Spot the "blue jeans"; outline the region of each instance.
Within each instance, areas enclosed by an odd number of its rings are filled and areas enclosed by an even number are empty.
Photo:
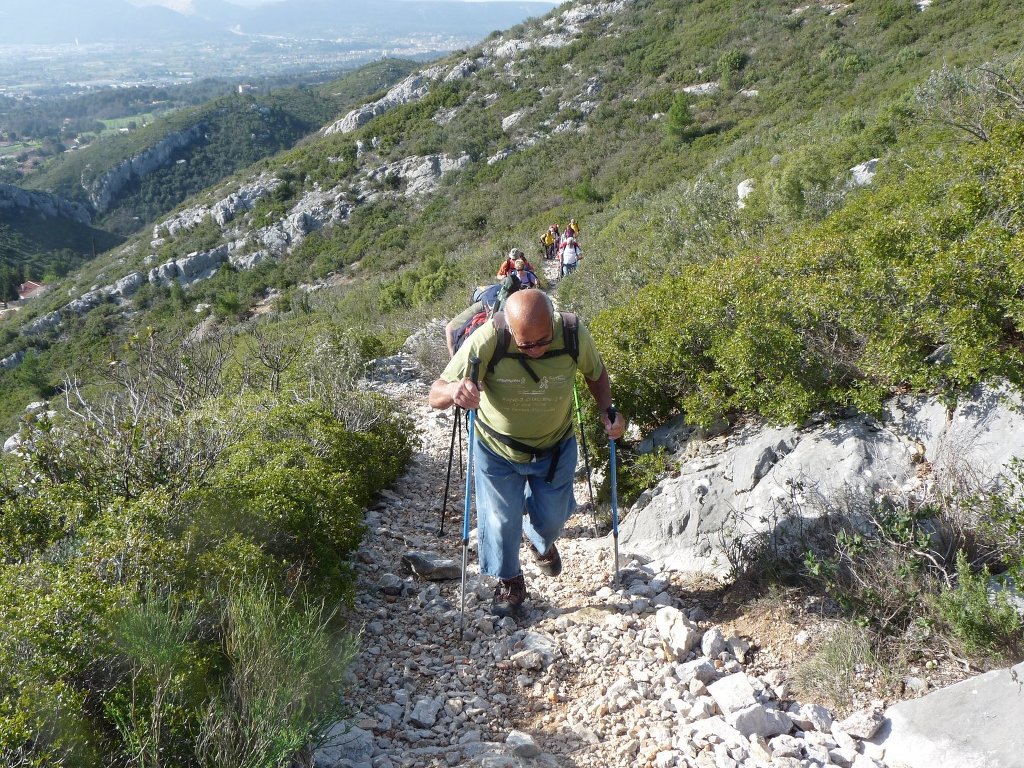
[[[561,450],[555,473],[550,484],[545,482],[552,459],[551,455],[526,463],[513,462],[496,454],[477,437],[474,446],[474,470],[478,526],[479,561],[481,573],[508,580],[522,573],[519,556],[523,532],[541,554],[560,536],[566,522],[576,510],[573,483],[577,459],[576,437],[573,433],[561,443]]]
[[[576,269],[578,262],[575,262],[571,264],[561,264],[561,276],[563,277],[568,275],[572,273]]]

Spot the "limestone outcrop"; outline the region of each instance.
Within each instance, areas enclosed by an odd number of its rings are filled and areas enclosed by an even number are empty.
[[[962,398],[952,414],[935,398],[898,397],[891,401],[882,420],[862,416],[803,429],[753,424],[729,435],[706,439],[695,432],[676,431],[666,446],[680,461],[679,472],[640,497],[620,527],[621,550],[684,572],[726,574],[736,542],[749,535],[769,534],[782,546],[814,527],[814,521],[839,511],[855,519],[880,498],[926,498],[936,485],[959,482],[966,476],[980,488],[992,487],[1012,459],[1024,456],[1024,415],[1021,395],[1009,389],[979,386]]]
[[[465,168],[471,161],[467,154],[454,159],[447,155],[412,156],[393,163],[381,165],[366,172],[365,179],[373,184],[379,184],[389,177],[395,177],[407,183],[404,192],[405,196],[416,196],[433,191],[446,174]],[[368,186],[366,193],[370,191]]]
[[[363,125],[373,118],[386,112],[394,107],[420,100],[429,92],[430,84],[448,73],[441,67],[432,67],[411,75],[395,86],[381,99],[361,106],[351,111],[342,118],[323,130],[324,135],[340,134],[350,133]],[[461,63],[454,68],[464,73],[465,69]]]
[[[283,182],[272,174],[264,173],[212,204],[192,206],[156,224],[153,229],[154,248],[164,242],[164,235],[174,237],[197,226],[208,217],[212,218],[222,229],[240,214],[250,210],[259,200],[268,196]]]

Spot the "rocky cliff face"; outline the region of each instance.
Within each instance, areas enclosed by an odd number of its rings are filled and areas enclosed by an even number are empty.
[[[121,190],[133,179],[143,177],[169,164],[174,153],[194,143],[204,134],[206,127],[202,124],[198,124],[189,129],[169,134],[156,144],[140,153],[124,160],[114,168],[93,181],[87,182],[83,176],[82,184],[94,209],[101,213],[106,211],[116,199]]]
[[[377,101],[363,105],[349,112],[345,117],[324,129],[324,135],[352,132],[373,118],[386,112],[394,107],[421,100],[429,91],[429,84],[445,74],[442,67],[433,67],[410,76],[394,87],[382,98]]]
[[[1024,418],[1021,414],[1021,395],[1013,390],[978,386],[950,412],[937,398],[902,396],[890,400],[881,419],[860,416],[833,424],[823,424],[802,429],[791,426],[777,428],[755,423],[727,435],[708,438],[678,423],[648,438],[649,448],[660,444],[679,460],[679,471],[641,496],[621,526],[621,551],[661,562],[678,572],[727,574],[738,541],[752,535],[769,535],[783,547],[813,529],[814,521],[833,514],[855,517],[869,512],[873,501],[883,498],[926,500],[968,478],[979,488],[992,489],[1013,459],[1024,456]]]
[[[25,210],[31,211],[43,216],[52,218],[63,217],[71,219],[85,225],[89,225],[91,221],[90,213],[84,205],[66,200],[48,193],[28,191],[9,184],[0,184],[0,210],[8,210],[12,211]]]

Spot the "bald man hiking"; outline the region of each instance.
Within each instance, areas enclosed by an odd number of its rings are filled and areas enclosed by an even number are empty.
[[[557,577],[563,565],[555,543],[576,507],[573,486],[577,457],[577,444],[572,420],[574,383],[577,369],[581,371],[602,415],[603,426],[610,439],[622,437],[624,417],[616,413],[614,424],[607,416],[612,404],[608,375],[588,329],[569,313],[555,313],[550,298],[540,290],[516,292],[509,297],[504,311],[476,331],[459,350],[430,389],[429,404],[437,410],[455,406],[476,412],[474,479],[476,489],[480,572],[498,578],[491,612],[499,616],[521,616],[527,592],[518,552],[524,534],[542,573]],[[472,358],[481,360],[479,384],[469,378]]]

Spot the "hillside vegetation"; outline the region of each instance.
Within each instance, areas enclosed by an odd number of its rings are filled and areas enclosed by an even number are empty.
[[[11,281],[14,287],[28,279],[53,281],[93,258],[99,253],[122,243],[124,239],[106,231],[68,220],[55,227],[52,219],[26,211],[0,211],[0,261],[14,276]],[[6,298],[16,298],[16,293],[5,293]]]
[[[873,410],[897,390],[955,395],[981,379],[1021,380],[1023,98],[1020,15],[1008,0],[918,4],[896,0],[802,7],[786,2],[639,0],[615,4],[572,3],[440,62],[422,91],[345,132],[319,134],[194,197],[177,214],[81,270],[6,329],[0,356],[26,351],[25,361],[0,379],[4,416],[13,426],[28,400],[61,394],[59,413],[21,419],[25,456],[4,459],[0,628],[0,753],[16,765],[98,765],[101,753],[129,765],[284,765],[327,717],[345,633],[331,610],[349,586],[347,558],[358,541],[358,510],[399,471],[413,448],[387,406],[356,391],[365,360],[396,350],[410,332],[463,306],[473,285],[491,280],[501,255],[515,244],[539,258],[538,236],[553,221],[580,220],[585,261],[559,285],[559,301],[588,320],[613,376],[616,402],[642,428],[676,414],[704,424],[755,417],[788,422]],[[956,544],[966,557],[939,562],[921,555],[924,509],[899,510],[883,530],[908,563],[881,592],[851,588],[878,552],[863,542],[836,542],[838,553],[773,566],[773,574],[837,594],[856,623],[898,635],[917,622],[984,662],[1020,653],[1021,623],[976,590],[990,571],[1024,573],[1024,511],[1009,497],[973,500]],[[257,264],[220,266],[208,280],[145,284],[128,301],[109,295],[81,315],[62,310],[69,298],[127,274],[213,250],[225,242]],[[623,488],[630,494],[657,474],[659,459],[623,454]],[[244,184],[263,190],[253,204],[220,223],[211,211]],[[413,172],[431,156],[445,169],[423,193]],[[878,171],[869,184],[854,181],[849,169],[876,158]],[[60,323],[27,334],[19,330],[57,310]],[[421,344],[423,362],[435,372],[439,340]],[[737,185],[747,179],[754,190],[738,206]]]

